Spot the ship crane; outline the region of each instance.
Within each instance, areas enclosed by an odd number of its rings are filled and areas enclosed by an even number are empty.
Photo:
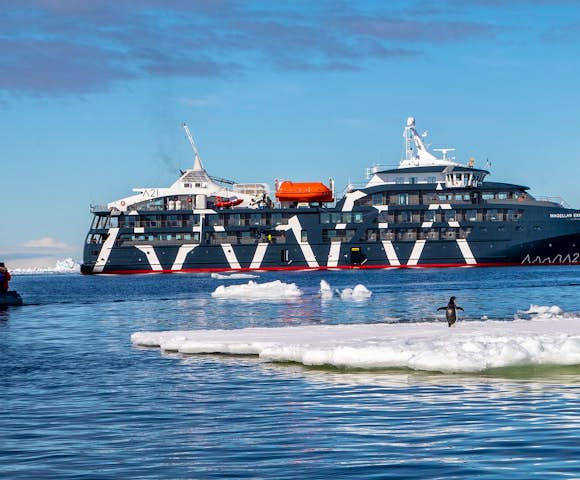
[[[194,140],[186,123],[183,123],[183,127],[185,131],[192,148],[194,153],[194,170],[202,170],[203,168]]]

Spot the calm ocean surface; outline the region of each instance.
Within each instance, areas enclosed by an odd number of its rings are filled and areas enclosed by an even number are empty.
[[[399,321],[436,320],[436,309],[455,294],[465,311],[463,319],[509,319],[532,304],[560,306],[565,312],[580,313],[580,267],[532,267],[260,274],[258,283],[279,279],[297,284],[305,294],[293,302],[215,300],[209,295],[218,285],[245,284],[248,280],[219,280],[206,275],[81,276],[77,275],[15,275],[11,286],[22,294],[28,306],[0,310],[0,477],[8,479],[131,478],[171,479],[238,478],[345,478],[368,479],[401,478],[539,478],[580,478],[580,366],[510,368],[476,374],[441,374],[403,370],[377,371],[347,371],[270,363],[251,356],[196,355],[187,356],[134,347],[129,340],[133,332],[147,330],[181,330]],[[316,297],[321,279],[340,289],[362,283],[374,293],[364,302],[322,301]]]

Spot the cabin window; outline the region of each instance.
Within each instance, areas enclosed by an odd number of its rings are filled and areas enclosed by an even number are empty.
[[[465,213],[465,220],[468,221],[472,222],[477,221],[477,210],[466,210]]]
[[[509,196],[507,192],[500,192],[497,194],[497,198],[501,200],[505,200],[508,199]]]
[[[423,228],[419,230],[419,239],[422,240],[439,240],[439,229],[437,228]]]
[[[441,239],[444,240],[455,240],[457,236],[457,232],[456,229],[450,228],[442,228],[441,231]]]
[[[423,212],[423,221],[426,222],[435,222],[436,220],[436,211],[434,210],[427,210]]]
[[[484,192],[481,194],[481,198],[484,200],[490,200],[494,199],[494,193],[492,192]]]
[[[437,177],[433,176],[428,176],[426,180],[427,180],[427,183],[432,184],[438,183],[437,182]]]
[[[366,232],[365,236],[365,240],[369,242],[374,242],[378,241],[379,237],[378,230],[376,229],[368,229]]]
[[[417,238],[417,233],[416,229],[402,229],[397,231],[397,240],[404,241],[415,241]]]
[[[398,204],[401,205],[408,205],[409,203],[409,194],[407,193],[400,193],[402,194],[398,194]]]
[[[101,244],[103,241],[103,237],[99,234],[92,234],[87,236],[87,243],[94,244]]]
[[[517,210],[509,209],[511,210],[507,210],[506,219],[508,221],[519,221],[520,218],[522,214],[522,210]]]
[[[262,223],[262,215],[257,213],[254,213],[250,214],[250,220],[249,218],[250,224],[251,225],[261,225]]]
[[[411,219],[411,216],[409,211],[398,211],[400,212],[396,212],[396,222],[399,223],[409,223]]]
[[[395,183],[398,184],[404,184],[405,180],[404,177],[396,177],[395,179]]]
[[[352,223],[352,214],[350,213],[343,213],[342,216],[341,221],[342,219],[341,223]]]
[[[247,245],[255,243],[255,233],[251,231],[241,231],[243,232],[238,232],[238,234],[237,239],[238,243]]]
[[[279,213],[272,213],[270,219],[270,224],[273,225],[281,225],[282,223],[282,215]]]
[[[384,205],[388,202],[385,201],[385,195],[382,193],[376,193],[372,195],[372,204],[375,205]]]
[[[321,213],[320,216],[320,220],[321,224],[329,224],[331,220],[331,215],[328,213]]]
[[[380,235],[380,239],[383,241],[391,241],[395,239],[395,234],[393,229],[380,229],[379,233]]]
[[[363,214],[360,212],[353,214],[353,222],[356,223],[363,223]]]
[[[457,221],[457,215],[455,210],[445,210],[445,221],[448,222],[453,222]]]
[[[308,234],[307,230],[301,230],[301,242],[308,242]]]
[[[241,215],[239,214],[230,214],[226,216],[227,220],[227,225],[230,226],[240,226],[241,224]]]
[[[485,212],[485,220],[488,221],[498,221],[499,219],[499,214],[497,209],[490,209]]]
[[[409,177],[409,183],[412,184],[417,184],[418,182],[418,177]]]

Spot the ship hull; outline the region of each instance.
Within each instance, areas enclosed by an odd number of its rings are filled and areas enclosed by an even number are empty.
[[[393,240],[328,242],[303,241],[290,231],[284,244],[263,236],[250,244],[223,243],[219,244],[187,244],[161,245],[149,244],[96,247],[88,244],[85,250],[85,261],[81,269],[84,274],[103,273],[115,274],[191,272],[325,270],[340,269],[436,268],[455,267],[534,265],[580,265],[580,244],[579,221],[567,225],[545,225],[541,235],[532,235],[532,227],[500,237],[483,234],[477,239],[477,230],[467,239],[457,238],[450,240],[417,239],[406,241]],[[315,237],[321,226],[313,224],[306,231],[309,238]],[[360,232],[364,231],[370,224],[357,227]],[[308,219],[303,219],[303,224],[309,224]],[[503,225],[493,224],[494,229]]]

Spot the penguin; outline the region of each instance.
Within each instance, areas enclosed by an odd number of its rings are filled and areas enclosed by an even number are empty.
[[[462,307],[456,305],[455,301],[456,297],[452,295],[447,306],[441,307],[437,309],[438,311],[442,310],[446,310],[446,318],[448,322],[448,326],[453,327],[457,319],[457,310],[465,311]]]

